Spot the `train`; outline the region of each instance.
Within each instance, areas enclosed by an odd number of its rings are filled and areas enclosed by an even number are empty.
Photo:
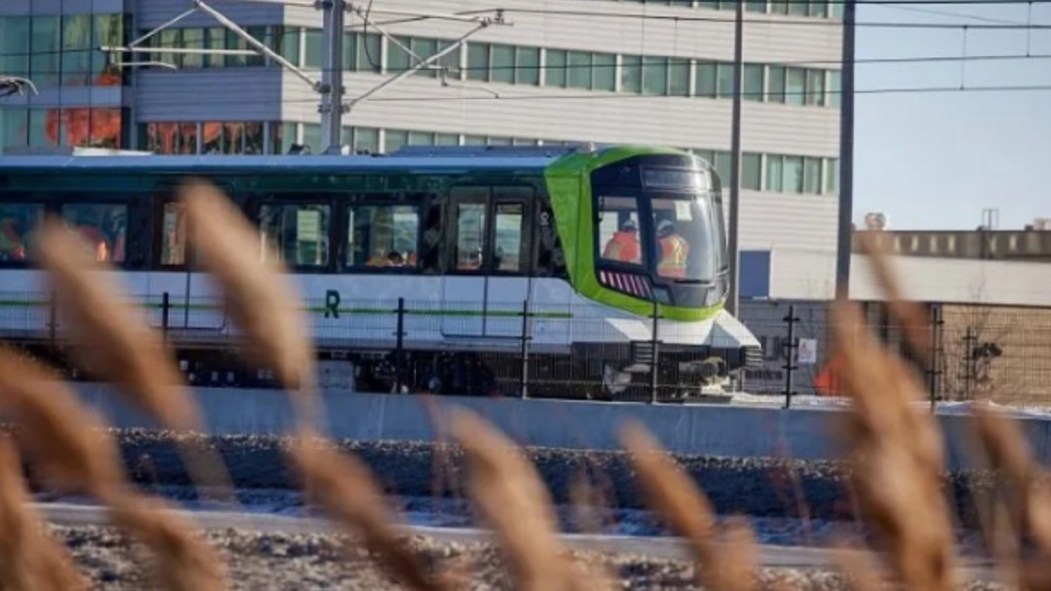
[[[61,319],[55,315],[44,276],[33,264],[33,231],[46,216],[58,217],[79,231],[142,304],[144,320],[163,330],[190,382],[198,385],[260,387],[273,378],[265,368],[248,368],[236,359],[237,329],[230,323],[220,291],[196,263],[177,191],[186,178],[206,179],[222,190],[260,231],[260,256],[280,257],[301,295],[325,380],[357,390],[475,395],[519,395],[616,400],[688,400],[738,383],[742,370],[761,362],[757,338],[725,308],[729,282],[725,215],[719,177],[707,161],[684,151],[646,146],[407,146],[388,155],[161,156],[152,154],[7,156],[0,160],[0,338],[46,356],[81,378],[64,360]]]

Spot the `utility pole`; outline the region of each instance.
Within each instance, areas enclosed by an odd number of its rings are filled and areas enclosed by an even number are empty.
[[[343,100],[345,92],[343,84],[343,36],[345,17],[345,0],[318,0],[316,5],[324,11],[323,24],[323,45],[325,52],[320,88],[321,100],[320,106],[322,139],[326,153],[340,153],[342,145]]]
[[[736,4],[735,20],[734,75],[733,73],[734,85],[732,118],[730,192],[728,241],[729,267],[729,281],[726,308],[730,314],[737,315],[739,300],[739,269],[740,265],[739,240],[741,149],[741,118],[743,75],[743,10],[744,0],[738,0]]]
[[[855,0],[844,0],[844,14],[842,52],[840,142],[839,205],[836,275],[836,299],[845,300],[849,298],[850,266],[852,251],[853,170],[854,118],[855,60],[855,36],[856,4]]]

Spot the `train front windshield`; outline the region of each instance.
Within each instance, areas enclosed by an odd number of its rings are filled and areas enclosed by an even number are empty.
[[[598,263],[601,281],[608,287],[635,295],[681,305],[709,305],[724,295],[727,257],[723,210],[717,187],[713,187],[706,170],[642,167],[640,185],[633,189],[623,186],[596,187],[598,218],[597,230],[599,241]],[[648,281],[641,283],[634,278],[648,277]]]

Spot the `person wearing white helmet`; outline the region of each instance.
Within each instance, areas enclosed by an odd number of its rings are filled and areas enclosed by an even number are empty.
[[[657,235],[660,248],[660,259],[658,265],[658,276],[678,279],[686,276],[686,265],[690,247],[689,243],[676,232],[674,223],[666,219],[659,222],[657,229]]]

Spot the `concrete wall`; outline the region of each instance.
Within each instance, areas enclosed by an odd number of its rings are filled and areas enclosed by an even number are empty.
[[[723,457],[791,457],[808,460],[839,460],[843,448],[834,436],[845,411],[832,408],[802,408],[789,410],[723,405],[656,405],[449,397],[439,398],[330,392],[323,395],[330,437],[372,440],[433,441],[438,437],[432,423],[432,409],[466,408],[481,414],[521,445],[576,449],[621,450],[616,434],[626,421],[637,420],[658,435],[663,445],[672,452]],[[200,389],[196,392],[211,434],[247,433],[277,435],[289,429],[293,413],[284,393],[273,390]],[[79,389],[85,401],[106,415],[115,426],[123,428],[153,428],[151,421],[125,407],[105,386],[80,383]],[[948,466],[956,468],[967,464],[971,431],[967,416],[946,413],[938,417],[946,436]],[[1025,418],[1019,421],[1037,458],[1046,463],[1051,456],[1050,420]],[[926,412],[922,405],[917,405],[917,412]]]

